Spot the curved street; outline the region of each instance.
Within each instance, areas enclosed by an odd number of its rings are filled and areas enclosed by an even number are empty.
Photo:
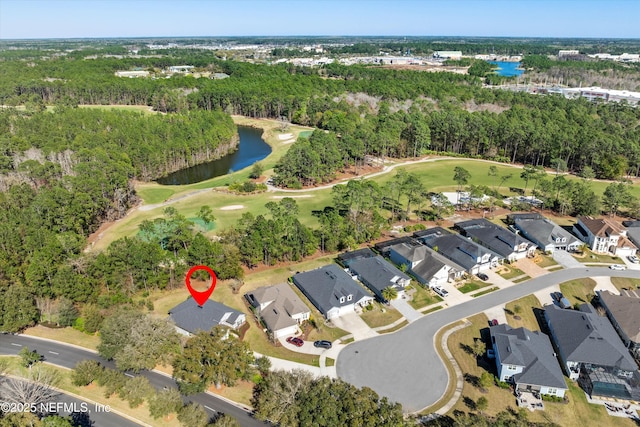
[[[614,276],[640,279],[640,271],[635,270],[617,271],[606,268],[585,267],[560,270],[545,275],[430,314],[419,319],[395,333],[386,334],[347,345],[340,353],[336,363],[337,374],[342,379],[359,387],[368,386],[379,394],[402,404],[405,412],[418,412],[436,403],[446,392],[449,379],[447,371],[436,350],[435,334],[442,328],[454,322],[484,311],[492,307],[509,302],[560,283],[575,279],[598,276]]]
[[[47,363],[71,369],[81,360],[95,360],[107,367],[115,369],[115,363],[104,360],[96,353],[62,343],[39,339],[21,335],[1,334],[0,339],[0,355],[17,355],[23,346],[28,346],[29,350],[34,350],[43,355]],[[249,412],[218,397],[207,393],[201,393],[186,397],[186,400],[202,405],[211,417],[219,412],[225,413],[235,418],[241,426],[254,427],[267,425],[252,417]],[[142,371],[139,375],[145,376],[156,389],[167,387],[176,388],[176,383],[172,378],[153,371]],[[95,424],[99,425],[117,425],[115,424]]]

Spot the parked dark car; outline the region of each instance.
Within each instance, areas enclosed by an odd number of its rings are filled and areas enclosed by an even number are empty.
[[[319,340],[314,342],[314,346],[318,348],[322,348],[329,349],[332,347],[332,343],[330,341],[324,340]]]
[[[499,321],[497,319],[493,319],[489,321],[489,326],[495,326],[499,325]]]
[[[559,307],[566,309],[572,308],[570,301],[560,292],[556,292],[553,294],[553,298],[557,301]]]
[[[299,347],[303,346],[304,342],[303,340],[297,337],[289,337],[285,340],[289,343],[298,347]]]
[[[486,281],[490,278],[484,273],[477,273],[477,277],[482,280],[485,281]]]

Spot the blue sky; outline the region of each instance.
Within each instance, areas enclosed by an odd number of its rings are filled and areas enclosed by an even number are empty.
[[[0,0],[0,38],[140,37],[161,36],[353,35],[518,36],[640,38],[640,0],[279,0],[25,0]]]

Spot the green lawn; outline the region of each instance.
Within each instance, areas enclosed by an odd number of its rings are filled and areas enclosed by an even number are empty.
[[[378,331],[379,334],[382,334],[391,333],[401,329],[409,324],[407,320],[405,320],[403,321],[397,325],[391,328]]]
[[[492,287],[472,295],[472,297],[479,297],[487,294],[497,290],[500,288],[498,287]]]
[[[523,327],[533,331],[540,329],[533,310],[535,308],[542,308],[542,307],[538,299],[533,295],[529,295],[511,302],[505,305],[505,310],[507,314],[507,320],[509,325],[514,328]],[[519,316],[519,320],[515,318]]]
[[[526,273],[513,265],[504,264],[498,272],[499,275],[505,279],[509,280],[523,275]]]
[[[594,253],[590,250],[586,250],[584,254],[573,254],[574,257],[579,261],[583,263],[607,263],[612,264],[619,263],[623,263],[619,257],[606,254],[600,254]]]
[[[624,288],[627,289],[636,289],[640,288],[640,280],[638,279],[627,278],[617,277],[611,277],[611,282],[619,291]]]
[[[537,254],[535,259],[534,260],[538,266],[539,266],[543,268],[554,266],[559,264],[554,260],[552,256],[544,254]]]
[[[414,282],[412,285],[415,290],[416,290],[412,297],[409,303],[413,308],[417,310],[419,309],[442,301],[442,299],[430,290],[426,289],[422,286]]]
[[[370,311],[365,311],[361,314],[361,318],[372,328],[389,325],[402,317],[402,314],[392,307],[388,306],[384,306],[377,302],[373,304],[374,308]]]
[[[462,286],[458,288],[459,291],[463,293],[468,293],[491,285],[493,284],[485,282],[474,280],[470,280]]]
[[[560,289],[563,294],[571,303],[573,305],[577,303],[589,303],[594,295],[594,289],[596,282],[590,278],[586,278],[582,279],[578,279],[566,282],[560,284]]]

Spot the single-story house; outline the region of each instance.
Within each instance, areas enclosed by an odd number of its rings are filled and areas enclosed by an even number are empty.
[[[406,271],[412,274],[421,283],[431,287],[442,285],[459,277],[464,273],[464,269],[456,265],[449,260],[432,249],[416,241],[397,244],[390,247],[389,255],[391,260],[398,265],[402,265],[406,266]]]
[[[582,304],[579,310],[563,309],[554,305],[545,306],[544,315],[554,343],[566,374],[573,380],[577,380],[582,388],[590,395],[626,399],[640,398],[638,366],[607,317],[599,316],[594,307],[589,304]]]
[[[349,264],[349,270],[356,275],[361,282],[374,293],[379,300],[383,302],[387,302],[381,293],[385,288],[390,287],[395,289],[399,297],[404,294],[404,289],[410,282],[410,277],[385,260],[381,255],[371,258],[359,258]]]
[[[300,299],[287,283],[283,283],[271,286],[259,288],[246,294],[245,297],[254,309],[274,338],[295,334],[298,330],[298,325],[310,318],[310,310]]]
[[[401,237],[376,243],[374,246],[375,250],[384,256],[388,258],[391,246],[393,246],[402,243],[411,243],[415,240],[408,236]]]
[[[506,324],[501,324],[490,327],[491,344],[494,351],[497,370],[500,381],[514,383],[516,392],[521,391],[537,392],[541,394],[557,396],[562,398],[567,390],[567,386],[561,369],[548,336],[538,331],[533,332],[523,327],[515,329]]]
[[[459,222],[454,225],[465,236],[470,238],[481,245],[495,252],[511,262],[530,256],[534,256],[537,246],[529,240],[491,222],[483,218]]]
[[[175,325],[177,331],[184,335],[190,335],[200,331],[208,331],[217,326],[225,326],[236,330],[242,326],[246,321],[246,314],[213,300],[209,300],[201,307],[192,297],[181,303],[169,310],[169,315],[170,319]]]
[[[616,222],[606,218],[595,218],[588,216],[580,216],[577,223],[573,227],[573,231],[577,237],[587,244],[592,251],[596,253],[610,253],[622,257],[633,255],[636,253],[637,248],[627,237],[627,233],[626,229]]]
[[[534,214],[514,214],[508,215],[508,219],[513,222],[513,227],[518,230],[526,238],[537,245],[542,250],[547,253],[552,253],[556,250],[561,250],[574,251],[579,248],[582,242],[570,233],[550,220],[536,213]]]
[[[435,227],[425,230],[419,231],[414,233],[415,238],[439,254],[443,256],[453,263],[454,266],[460,266],[460,271],[465,271],[471,274],[476,274],[483,271],[486,271],[493,267],[497,267],[504,259],[504,258],[492,251],[458,234],[450,232],[441,227]]]
[[[328,319],[340,316],[355,311],[356,306],[366,306],[375,299],[347,273],[335,264],[331,264],[326,266],[313,270],[294,275],[292,279],[294,283],[320,312]]]
[[[639,354],[640,348],[640,299],[635,292],[622,295],[618,295],[614,294],[609,291],[597,291],[600,303],[605,310],[610,321],[627,348]]]

